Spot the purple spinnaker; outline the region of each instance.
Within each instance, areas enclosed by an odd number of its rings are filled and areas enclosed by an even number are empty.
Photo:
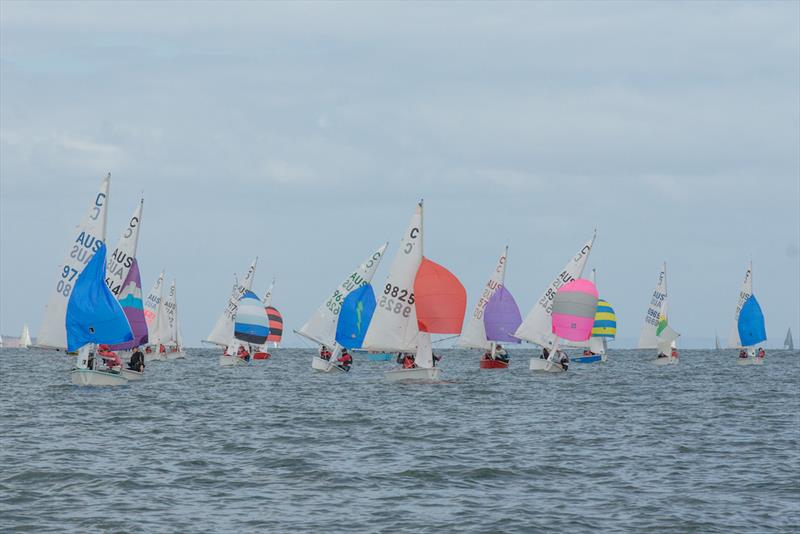
[[[509,343],[520,343],[521,341],[512,335],[522,323],[522,318],[518,307],[513,297],[507,289],[503,286],[499,286],[486,304],[484,312],[484,323],[487,340],[492,341],[497,341]]]
[[[144,315],[141,283],[137,260],[133,259],[131,267],[127,276],[121,287],[120,294],[118,299],[128,320],[132,332],[134,337],[132,341],[114,345],[111,346],[112,350],[125,350],[146,344],[148,340],[148,331]]]

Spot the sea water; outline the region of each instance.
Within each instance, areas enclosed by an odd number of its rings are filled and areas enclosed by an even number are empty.
[[[682,351],[679,366],[654,366],[650,352],[612,350],[607,364],[573,365],[566,374],[535,374],[527,370],[530,352],[513,352],[508,370],[479,370],[477,352],[443,350],[441,384],[390,384],[382,377],[391,362],[372,362],[357,354],[352,373],[317,374],[311,370],[311,350],[276,349],[273,358],[247,367],[219,368],[216,350],[192,349],[188,360],[149,363],[144,381],[117,388],[81,388],[70,385],[68,373],[74,359],[61,353],[4,349],[0,359],[0,531],[307,532],[514,532],[555,531],[716,532],[797,531],[800,527],[800,353],[770,351],[764,366],[737,366],[735,351]]]

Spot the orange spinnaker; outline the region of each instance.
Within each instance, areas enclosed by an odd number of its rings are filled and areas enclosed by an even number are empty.
[[[414,293],[419,331],[443,334],[461,334],[466,307],[466,291],[462,284],[452,273],[442,266],[423,257],[414,282]]]

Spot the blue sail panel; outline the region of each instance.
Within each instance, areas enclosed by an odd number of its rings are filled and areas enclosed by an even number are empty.
[[[261,301],[253,292],[248,290],[240,298],[238,302],[234,327],[234,337],[239,340],[252,344],[260,345],[266,342],[269,333],[269,319],[266,311]]]
[[[106,247],[103,243],[78,277],[69,297],[65,321],[68,351],[76,351],[87,343],[104,344],[114,344],[132,341],[133,335],[128,320],[121,306],[114,295],[108,288],[105,282]]]
[[[742,307],[739,315],[738,324],[738,329],[741,345],[744,347],[753,346],[766,340],[765,322],[763,313],[757,300],[755,295],[751,295],[745,302]]]
[[[336,330],[336,341],[345,348],[352,349],[361,347],[376,307],[376,299],[371,284],[366,284],[348,293],[342,304]]]

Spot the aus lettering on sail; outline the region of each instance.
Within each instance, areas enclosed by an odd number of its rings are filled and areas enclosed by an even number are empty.
[[[545,308],[547,314],[551,314],[553,300],[558,290],[564,285],[577,279],[570,273],[568,269],[565,269],[556,277],[551,285],[546,291],[538,303]],[[571,264],[577,264],[588,255],[592,247],[592,241],[584,245],[572,260]]]
[[[114,250],[107,260],[106,269],[106,284],[115,296],[119,296],[124,281],[133,264],[136,253],[138,238],[138,232],[143,202],[140,202],[118,242]]]
[[[494,277],[491,277],[488,281],[477,303],[472,315],[476,320],[482,320],[487,303],[497,289],[504,285]],[[498,264],[495,270],[496,273],[502,273],[505,267],[506,260],[506,256],[502,255],[499,259]]]

